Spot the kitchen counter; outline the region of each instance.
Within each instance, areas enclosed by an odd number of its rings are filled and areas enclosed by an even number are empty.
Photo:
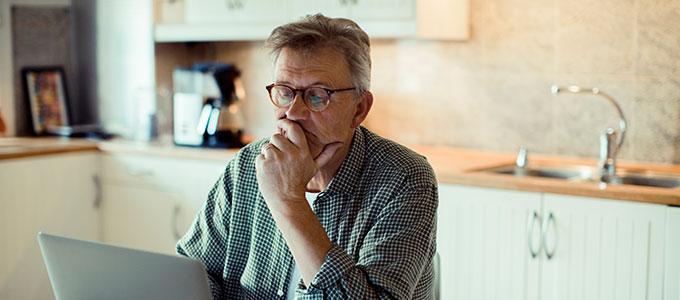
[[[546,178],[532,177],[519,177],[478,171],[484,169],[507,165],[514,165],[516,154],[489,152],[480,150],[440,147],[410,146],[413,150],[426,156],[434,169],[439,181],[443,183],[457,184],[484,187],[571,195],[626,200],[680,206],[680,187],[672,188],[664,188],[628,185],[601,185],[596,182],[585,182]],[[531,154],[529,158],[529,165],[535,164],[546,166],[581,165],[596,166],[598,161],[593,159]],[[680,174],[680,165],[666,165],[620,161],[616,164],[619,168],[640,169],[667,173]]]
[[[485,168],[514,164],[515,154],[491,152],[480,150],[445,147],[410,146],[410,148],[427,157],[441,183],[457,184],[484,187],[594,197],[673,205],[680,205],[680,188],[662,188],[627,185],[601,185],[595,182],[576,182],[559,179],[528,177],[518,177],[477,171]],[[100,142],[81,140],[72,140],[56,138],[0,138],[0,160],[50,154],[89,151],[100,151],[106,153],[127,153],[180,158],[226,160],[230,159],[238,150],[213,149],[180,147],[168,143],[158,142],[147,143],[119,140]],[[531,154],[529,159],[531,164],[550,165],[583,165],[594,166],[598,163],[594,159],[573,158],[560,156],[536,155]],[[621,161],[617,164],[621,167],[632,169],[638,168],[661,172],[680,174],[680,165],[664,165]]]
[[[79,140],[60,138],[0,138],[0,160],[21,158],[46,155],[54,154],[89,151],[99,151],[99,146],[97,142],[85,140]]]

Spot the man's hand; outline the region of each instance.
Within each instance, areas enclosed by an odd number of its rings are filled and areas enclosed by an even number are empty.
[[[326,254],[332,246],[331,242],[321,225],[306,201],[305,192],[308,182],[313,178],[320,168],[328,163],[333,155],[339,149],[340,143],[326,147],[315,160],[311,155],[305,134],[301,127],[295,122],[285,119],[280,119],[277,124],[278,132],[271,136],[270,143],[263,145],[261,153],[256,160],[256,174],[260,190],[275,221],[300,269],[302,277],[306,285],[310,284],[324,261]]]
[[[305,196],[305,187],[318,170],[317,164],[311,156],[305,135],[300,126],[294,122],[286,119],[282,119],[277,122],[278,133],[273,134],[269,143],[263,145],[261,153],[256,160],[256,172],[260,190],[270,209],[274,213],[281,213],[285,215],[290,215],[292,209],[306,203]]]

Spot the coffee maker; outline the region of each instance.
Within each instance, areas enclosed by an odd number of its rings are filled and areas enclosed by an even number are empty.
[[[176,145],[218,148],[234,148],[243,146],[243,118],[239,103],[246,97],[240,78],[240,70],[232,64],[216,63],[210,63],[196,63],[190,68],[179,68],[174,70],[173,75],[174,92],[173,99],[173,140]]]

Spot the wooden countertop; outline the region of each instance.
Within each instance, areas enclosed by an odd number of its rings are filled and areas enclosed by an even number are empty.
[[[21,158],[54,154],[89,151],[99,151],[99,147],[97,142],[85,140],[80,140],[61,138],[0,138],[0,160]]]
[[[602,185],[596,182],[577,182],[558,179],[531,177],[518,177],[478,171],[487,168],[514,164],[515,155],[511,153],[500,153],[481,150],[444,147],[410,146],[410,148],[427,157],[441,183],[457,184],[482,187],[594,197],[673,205],[680,205],[680,188],[661,188],[627,185]],[[126,153],[181,158],[220,160],[230,159],[238,150],[213,149],[180,147],[164,142],[145,143],[120,140],[101,142],[52,138],[1,138],[0,143],[0,160],[51,154],[88,151],[100,151],[106,153]],[[548,166],[594,166],[598,163],[593,159],[589,159],[529,154],[529,165]],[[617,165],[623,169],[641,169],[670,174],[680,174],[680,165],[666,165],[621,161]]]

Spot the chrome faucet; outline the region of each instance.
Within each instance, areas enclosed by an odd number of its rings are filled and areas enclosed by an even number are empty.
[[[601,96],[614,106],[619,118],[619,132],[610,127],[606,128],[600,137],[600,154],[598,166],[600,172],[599,176],[600,182],[611,183],[615,182],[619,180],[616,173],[616,157],[623,143],[627,124],[622,110],[617,101],[610,95],[596,88],[587,88],[576,86],[561,87],[554,85],[551,88],[551,92],[555,95],[563,92],[567,92],[579,94],[588,94]]]

